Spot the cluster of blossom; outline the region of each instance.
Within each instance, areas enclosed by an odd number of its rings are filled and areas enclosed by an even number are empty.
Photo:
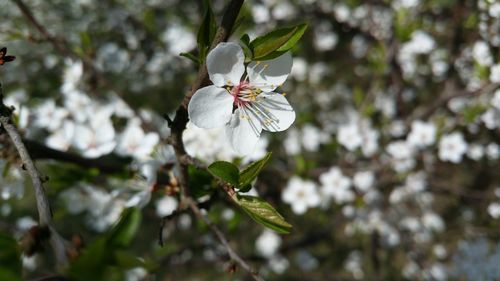
[[[352,102],[353,91],[339,81],[329,90],[324,90],[325,84],[320,82],[331,70],[323,63],[309,63],[300,58],[295,58],[291,76],[299,82],[294,90],[296,99],[313,97],[316,105],[315,120],[320,126],[304,123],[302,128],[314,128],[303,130],[293,128],[288,131],[283,142],[288,155],[300,155],[301,151],[321,152],[335,140],[348,152],[343,151],[342,161],[347,162],[350,178],[338,167],[331,167],[328,172],[321,174],[318,182],[294,176],[290,178],[281,195],[283,202],[288,203],[295,214],[301,215],[311,208],[328,208],[333,203],[343,205],[342,214],[347,218],[346,233],[352,235],[360,231],[367,234],[377,232],[386,245],[392,247],[405,243],[409,232],[414,243],[433,251],[438,261],[424,265],[415,262],[410,251],[402,273],[407,279],[446,280],[449,273],[444,246],[436,244],[437,234],[445,232],[444,220],[434,208],[436,198],[426,179],[430,171],[442,161],[458,165],[468,160],[479,161],[486,159],[494,166],[498,158],[498,142],[482,135],[485,130],[497,130],[500,117],[497,105],[499,91],[486,93],[479,98],[472,96],[452,99],[448,104],[453,115],[445,114],[440,110],[430,118],[409,120],[397,119],[396,96],[392,88],[386,93],[377,93],[373,106],[389,120],[375,124],[359,109],[340,109],[338,113],[332,112],[332,105],[342,99],[346,103]],[[436,81],[442,81],[450,66],[450,55],[433,37],[437,33],[416,29],[397,50],[397,60],[401,67],[404,79],[415,83],[415,88],[419,90],[422,77],[431,76]],[[467,48],[456,60],[454,65],[469,90],[473,91],[487,83],[498,83],[498,67],[491,53],[491,36],[473,44],[474,55],[467,55]],[[365,14],[361,20],[356,20],[355,14],[363,12],[363,5],[354,9],[342,4],[334,5],[319,0],[322,11],[334,12],[337,20],[371,33],[362,23],[371,19]],[[374,188],[383,185],[375,175],[386,165],[390,165],[403,181],[402,185],[393,187],[389,195]],[[356,59],[364,58],[371,47],[364,36],[358,35],[352,39],[351,51]],[[357,279],[364,279],[359,259],[355,251],[346,262],[346,270],[351,272]],[[393,1],[394,14],[405,10],[414,16],[418,14],[411,10],[420,5],[420,1]],[[464,120],[464,108],[481,105],[482,111],[470,122]],[[414,88],[403,89],[403,103],[419,101]],[[474,61],[486,67],[487,75],[473,79],[463,73],[478,73]],[[489,20],[495,21],[497,4],[482,2],[489,10]],[[494,201],[482,211],[498,217],[498,203]],[[320,84],[323,89],[310,95],[307,88],[300,88],[305,82],[314,87]],[[315,27],[315,32],[328,34],[332,27],[319,24]],[[260,7],[253,12],[256,19],[265,11]],[[453,108],[453,104],[460,100],[465,105],[460,108]],[[320,51],[331,49],[318,47],[317,41],[312,43],[313,47]],[[323,65],[322,71],[311,73],[318,65]],[[391,202],[391,207],[384,207],[384,199]],[[312,110],[308,104],[303,110]]]
[[[291,82],[284,86],[298,115],[296,124],[284,133],[261,139],[252,153],[244,162],[262,157],[268,149],[274,151],[275,158],[290,175],[301,157],[315,162],[289,179],[279,195],[298,217],[311,215],[310,209],[316,208],[329,215],[340,210],[341,226],[331,231],[351,241],[359,235],[379,235],[382,247],[395,251],[399,248],[408,249],[399,268],[403,277],[412,280],[446,280],[449,274],[460,276],[464,274],[472,280],[496,280],[499,276],[493,265],[498,262],[498,251],[488,254],[487,241],[479,246],[461,245],[455,255],[455,247],[439,241],[449,226],[439,209],[439,196],[433,184],[434,171],[443,166],[452,169],[471,165],[470,174],[479,165],[495,167],[500,156],[500,149],[496,138],[500,124],[500,90],[456,97],[427,117],[413,117],[408,113],[444,92],[439,85],[447,79],[450,72],[455,70],[465,89],[474,93],[489,84],[500,83],[500,65],[494,52],[500,44],[500,4],[493,1],[478,0],[479,13],[468,15],[466,33],[477,27],[479,36],[465,36],[468,41],[454,55],[443,41],[448,40],[450,25],[448,16],[437,16],[444,7],[430,9],[420,0],[397,0],[390,3],[338,3],[327,0],[262,0],[248,5],[256,27],[248,32],[252,38],[301,14],[314,13],[310,25],[311,40],[296,50],[304,57],[294,56]],[[156,170],[164,163],[174,161],[168,148],[165,157],[151,156],[160,139],[168,134],[165,123],[151,131],[149,121],[158,117],[148,111],[133,112],[116,94],[99,101],[89,97],[83,81],[83,67],[80,61],[67,61],[61,94],[32,108],[24,106],[33,102],[23,91],[8,91],[6,103],[16,107],[19,128],[26,129],[28,138],[46,137],[46,145],[59,150],[74,151],[91,158],[113,153],[133,157],[143,179],[120,184],[111,181],[101,185],[80,183],[65,190],[60,196],[71,214],[85,213],[86,222],[95,231],[107,230],[126,206],[143,206],[151,201],[151,188],[156,179]],[[93,39],[96,68],[111,77],[120,77],[117,87],[137,95],[185,91],[182,87],[162,88],[179,80],[180,73],[192,70],[189,60],[177,57],[178,53],[193,50],[197,42],[190,23],[199,22],[198,3],[170,0],[122,1],[125,8],[113,7],[103,21],[94,12],[85,17],[78,16],[100,1],[80,0],[65,3],[69,17],[82,18],[72,23],[80,30],[94,30],[96,21],[101,23],[100,30],[118,35],[115,43],[98,35]],[[292,255],[280,253],[281,236],[265,230],[256,240],[255,250],[267,260],[268,269],[275,274],[286,274],[292,262],[302,271],[317,269],[321,265],[313,250],[300,249]],[[183,138],[188,154],[208,163],[217,160],[234,160],[239,157],[231,150],[222,129],[200,129],[190,122]],[[6,75],[5,82],[40,80],[42,69],[53,70],[60,66],[58,55],[45,55],[42,65],[20,49],[20,61],[27,66],[25,71]],[[11,167],[7,179],[3,177],[1,214],[11,213],[7,201],[21,193],[23,182],[19,170]],[[360,248],[353,246],[343,262],[344,270],[360,281],[367,278],[365,256]],[[402,89],[378,76],[378,65],[390,65],[392,56],[401,69]],[[500,193],[496,189],[493,196],[474,208],[494,219],[500,218]],[[157,216],[169,216],[177,207],[178,201],[169,195],[155,199]],[[48,25],[60,19],[57,11],[48,10],[42,1],[30,1],[37,8],[34,15]],[[83,39],[67,31],[63,24],[50,29],[75,46],[83,45]],[[172,13],[162,19],[153,17],[149,10],[182,10],[184,20]],[[139,280],[146,275],[144,268],[137,268],[129,271],[129,280]],[[1,29],[16,30],[15,21],[5,20]],[[147,18],[147,28],[138,28],[134,20]],[[320,54],[313,59],[304,52],[310,49]],[[448,268],[451,255],[455,257],[455,269]],[[214,7],[220,10],[224,1],[213,1]],[[284,150],[274,149],[282,137]],[[206,252],[206,260],[214,259],[214,253]],[[360,88],[364,101],[356,101]],[[395,70],[384,67],[383,74]],[[158,32],[155,25],[166,27]],[[460,233],[465,233],[466,226],[461,226]],[[5,18],[19,16],[15,12]],[[0,41],[8,36],[0,33]],[[20,34],[30,34],[26,28]],[[291,234],[301,236],[301,230]],[[283,150],[289,157],[279,155]]]

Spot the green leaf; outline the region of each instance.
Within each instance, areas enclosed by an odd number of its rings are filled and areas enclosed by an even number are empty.
[[[204,15],[203,20],[198,31],[197,38],[198,47],[199,53],[199,61],[202,62],[205,60],[205,56],[208,49],[210,47],[215,35],[217,27],[214,14],[209,0],[204,0]]]
[[[298,41],[302,36],[307,28],[307,24],[304,23],[299,25],[292,27],[283,28],[275,30],[265,35],[255,38],[250,44],[250,48],[253,53],[253,60],[267,60],[275,58],[281,55],[291,49]]]
[[[68,271],[70,277],[75,280],[81,281],[90,280],[99,281],[104,280],[105,270],[106,266],[110,263],[111,257],[111,250],[107,244],[107,240],[105,237],[101,237],[94,241],[88,246],[86,248],[78,258],[72,262],[70,267]]]
[[[240,188],[239,187],[239,192],[243,192],[244,193],[250,191],[250,190],[252,187],[252,185],[250,184],[243,186]]]
[[[17,274],[13,271],[11,270],[6,267],[0,267],[0,276],[1,280],[16,281],[22,281],[21,274]]]
[[[242,196],[238,196],[236,201],[251,218],[258,223],[279,233],[285,234],[289,233],[292,227],[269,203],[258,197],[250,196]]]
[[[238,168],[233,164],[229,162],[223,161],[218,161],[213,163],[208,167],[208,171],[215,177],[224,182],[229,183],[234,186],[237,187],[239,186],[239,178],[240,180],[239,172]]]
[[[252,61],[253,55],[252,51],[250,47],[250,38],[248,34],[244,34],[240,39],[240,40],[243,44],[242,43],[242,48],[245,55],[245,63],[248,63]]]
[[[114,259],[119,267],[128,269],[138,267],[143,267],[144,263],[140,258],[128,251],[122,250],[116,250],[114,253]]]
[[[250,47],[250,38],[248,34],[245,34],[241,36],[240,40],[245,46]]]
[[[88,52],[92,47],[92,42],[90,34],[87,32],[82,32],[81,31],[80,36],[81,47],[84,52]]]
[[[128,208],[123,211],[120,221],[114,226],[109,234],[109,241],[112,245],[117,246],[126,247],[130,244],[134,237],[139,227],[141,220],[141,211],[137,208]]]
[[[199,64],[199,58],[193,54],[191,53],[180,53],[179,55],[181,56],[189,59],[197,64]]]
[[[359,87],[354,87],[353,92],[353,100],[356,106],[359,108],[363,102],[365,96],[361,88]]]
[[[240,172],[239,179],[239,186],[245,187],[246,186],[251,184],[252,182],[258,175],[262,169],[264,167],[271,157],[272,153],[270,152],[269,152],[261,159],[257,161],[252,163],[243,170]]]
[[[110,275],[116,270],[116,266],[124,269],[134,267],[140,264],[140,261],[134,259],[130,253],[126,252],[122,249],[128,246],[134,237],[139,227],[141,219],[141,211],[137,208],[130,208],[123,211],[120,221],[109,231],[104,235],[99,237],[86,247],[80,256],[71,263],[68,272],[71,278],[78,281],[95,280],[93,281],[123,280],[123,278],[111,278]]]
[[[6,280],[21,280],[22,269],[21,254],[21,250],[18,243],[14,238],[9,235],[0,232],[0,277],[5,276]],[[7,278],[7,275],[12,277],[12,279]],[[2,274],[5,272],[5,275]]]
[[[212,175],[204,170],[200,170],[189,164],[188,168],[189,178],[190,190],[191,194],[194,198],[198,198],[207,195],[211,194],[214,190],[211,185],[213,179]]]

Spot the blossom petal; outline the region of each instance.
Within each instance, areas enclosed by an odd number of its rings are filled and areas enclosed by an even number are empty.
[[[266,61],[253,62],[248,65],[247,70],[248,75],[250,84],[257,88],[259,88],[265,92],[271,92],[279,86],[284,83],[291,71],[292,66],[293,62],[291,54],[288,52],[274,59]]]
[[[188,106],[189,119],[197,126],[201,128],[209,129],[223,126],[230,120],[232,112],[234,99],[225,89],[214,86],[207,86],[196,91],[192,97]]]
[[[252,153],[259,139],[262,129],[260,121],[250,112],[243,108],[239,108],[235,110],[230,122],[226,125],[226,135],[234,151],[238,154],[242,156],[248,155]]]
[[[256,102],[252,103],[252,107],[260,111],[261,113],[261,120],[263,129],[272,132],[276,132],[283,131],[289,128],[294,121],[296,116],[295,112],[285,97],[281,94],[270,92],[272,93],[261,93],[257,98]]]
[[[210,80],[212,81],[214,85],[221,87],[230,83],[238,85],[245,71],[244,62],[245,57],[242,49],[237,43],[225,43],[225,42],[217,45],[208,55],[206,61],[207,68]]]

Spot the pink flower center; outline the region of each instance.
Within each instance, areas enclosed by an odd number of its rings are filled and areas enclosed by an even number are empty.
[[[255,101],[256,97],[262,92],[260,89],[257,89],[251,85],[249,83],[247,80],[242,80],[239,84],[232,87],[233,88],[228,88],[228,92],[233,96],[234,100],[234,105],[238,107],[245,107],[251,102]]]

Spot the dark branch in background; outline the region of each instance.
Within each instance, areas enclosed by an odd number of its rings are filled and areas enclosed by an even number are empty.
[[[33,140],[24,139],[23,141],[28,151],[31,155],[33,159],[49,159],[74,164],[84,168],[93,168],[98,169],[101,173],[106,174],[120,173],[127,171],[130,160],[125,158],[111,159],[107,156],[93,159],[89,158],[84,158],[77,154],[53,149]]]
[[[3,99],[1,85],[0,86],[0,121],[2,128],[6,131],[16,148],[23,163],[23,166],[28,173],[31,179],[35,193],[39,218],[40,227],[48,227],[50,234],[50,242],[55,254],[57,265],[61,267],[68,265],[68,260],[66,248],[66,243],[53,226],[51,209],[45,191],[40,174],[35,166],[33,161],[24,144],[20,135],[11,119],[12,109],[3,104]]]
[[[38,30],[43,37],[43,39],[48,41],[52,43],[55,48],[60,52],[67,56],[73,55],[73,52],[67,48],[65,42],[58,39],[50,34],[45,27],[38,22],[34,17],[30,10],[23,1],[19,0],[12,0],[18,7],[27,20]]]
[[[429,118],[435,112],[446,105],[451,99],[459,97],[469,97],[478,96],[492,92],[499,87],[500,87],[500,83],[493,83],[484,85],[476,91],[460,90],[457,87],[452,81],[448,80],[445,85],[442,95],[433,103],[424,108],[420,111],[416,110],[413,116],[410,116],[406,121],[406,125],[409,127],[414,120],[425,120]]]

